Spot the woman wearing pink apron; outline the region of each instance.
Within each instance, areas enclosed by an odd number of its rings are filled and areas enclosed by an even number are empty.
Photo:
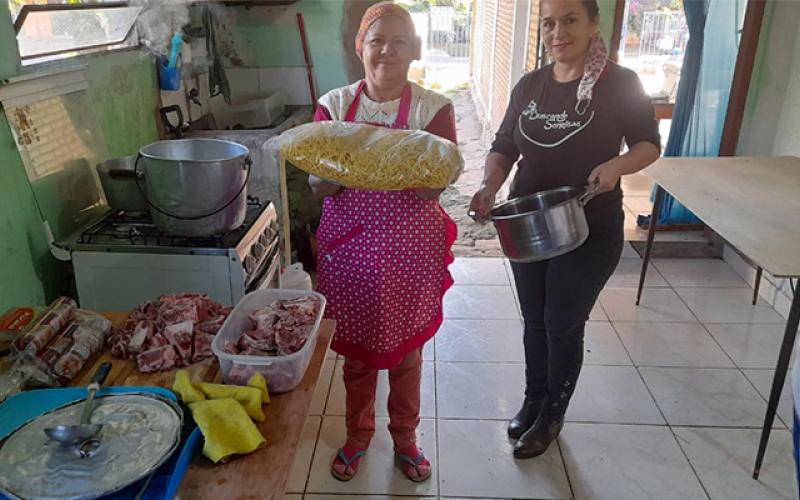
[[[388,369],[391,391],[388,402],[389,428],[402,469],[411,480],[420,481],[429,478],[431,464],[417,444],[416,431],[419,421],[423,345],[433,337],[443,321],[442,303],[444,294],[453,282],[447,268],[453,261],[451,247],[456,238],[456,225],[439,205],[438,197],[443,190],[373,191],[345,189],[312,176],[309,182],[317,195],[325,197],[323,216],[318,232],[319,252],[318,261],[319,291],[328,298],[327,317],[337,320],[337,330],[331,347],[344,357],[344,381],[346,389],[347,441],[332,462],[332,475],[341,480],[352,480],[375,432],[375,408],[378,370]],[[456,141],[453,107],[447,98],[406,81],[411,61],[419,59],[420,45],[409,12],[389,1],[372,6],[365,15],[355,45],[365,67],[366,80],[331,92],[321,98],[316,120],[342,120],[398,129],[419,129]]]

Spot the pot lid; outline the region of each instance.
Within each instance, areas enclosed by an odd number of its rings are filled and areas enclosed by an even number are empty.
[[[50,441],[43,429],[77,422],[85,400],[71,403],[28,422],[0,442],[0,491],[10,497],[23,500],[90,500],[118,491],[145,477],[164,463],[179,446],[183,415],[182,410],[175,403],[157,395],[143,394],[98,396],[90,423],[102,424],[103,428],[97,438],[99,446],[88,448],[82,455],[75,446],[66,446]]]

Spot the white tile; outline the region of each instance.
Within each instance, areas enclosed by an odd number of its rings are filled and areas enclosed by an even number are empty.
[[[748,287],[747,283],[722,259],[654,259],[652,262],[669,284],[674,287]]]
[[[446,320],[440,330],[435,337],[437,361],[442,362],[509,362],[524,363],[525,357],[523,345],[523,328],[521,320]]]
[[[570,422],[581,422],[665,425],[664,420],[656,405],[636,369],[632,367],[585,366],[582,371],[566,415],[566,420]]]
[[[680,445],[684,450],[709,495],[712,500],[794,500],[798,499],[796,470],[792,456],[793,446],[791,433],[785,432],[772,432],[758,482],[752,479],[752,475],[756,451],[759,445],[760,431],[744,429],[699,429],[675,428],[674,431]]]
[[[520,317],[518,308],[511,286],[453,286],[445,296],[444,303],[445,319],[516,319]]]
[[[326,360],[335,360],[337,357],[337,353],[331,349],[329,349],[326,354]]]
[[[785,321],[772,307],[760,300],[757,306],[752,306],[752,291],[747,288],[679,288],[675,290],[681,298],[703,323],[784,323]]]
[[[787,375],[779,401],[777,415],[787,427],[792,428],[793,424],[794,407],[793,400],[793,393],[791,385],[791,371]],[[744,374],[753,384],[764,399],[768,403],[771,392],[775,370],[743,370]],[[766,404],[762,416],[762,422],[765,417],[766,411]]]
[[[449,268],[456,285],[502,285],[509,286],[510,283],[503,259],[499,258],[457,258]]]
[[[775,368],[785,331],[785,326],[781,324],[709,324],[705,326],[717,341],[740,368]]]
[[[517,461],[513,458],[511,445],[507,437],[505,423],[494,421],[463,421],[441,420],[439,424],[440,483],[441,495],[449,497],[456,496],[469,497],[557,499],[567,499],[571,497],[569,485],[557,444],[553,443],[545,454],[533,460]]]
[[[639,255],[634,249],[630,242],[625,242],[621,258],[626,259],[642,259]]]
[[[436,497],[405,496],[366,495],[351,496],[333,495],[326,495],[310,494],[305,496],[305,500],[436,500]]]
[[[524,398],[525,386],[525,367],[521,364],[445,363],[438,362],[436,375],[437,388],[438,418],[489,420],[493,419],[508,420],[516,414]]]
[[[631,366],[632,362],[611,323],[604,321],[588,321],[586,327],[584,353],[584,365]]]
[[[326,360],[323,366],[319,381],[314,394],[310,408],[309,415],[323,415],[331,387],[336,361],[333,359],[326,359]]]
[[[701,324],[661,323],[621,323],[614,323],[618,333],[634,362],[638,366],[677,367],[703,367],[714,368],[718,367],[733,368],[734,363]]]
[[[607,283],[606,286],[610,288],[637,288],[639,283],[642,264],[643,260],[637,258],[635,259],[621,259],[616,270]],[[645,287],[668,287],[667,283],[655,267],[649,266],[647,272],[645,283]]]
[[[308,416],[301,437],[300,443],[296,454],[285,492],[294,493],[304,493],[310,470],[316,444],[322,422],[322,418],[317,416]]]
[[[436,418],[435,398],[434,367],[434,362],[423,362],[423,369],[421,387],[421,403],[420,418]],[[337,362],[329,397],[325,411],[325,415],[346,416],[346,392],[342,376],[344,360]],[[376,393],[376,401],[375,405],[377,417],[388,417],[387,403],[390,391],[388,370],[381,370],[378,375],[378,387]]]
[[[419,445],[425,452],[432,464],[432,478],[422,483],[415,483],[406,478],[404,473],[395,463],[392,439],[386,429],[389,419],[378,419],[376,434],[366,455],[361,461],[357,476],[348,482],[340,482],[331,475],[330,468],[337,450],[344,444],[346,436],[345,417],[324,417],[306,492],[345,495],[373,495],[438,496],[438,480],[435,460],[438,455],[435,434],[435,422],[431,420],[422,420],[417,432]]]
[[[682,426],[729,427],[760,427],[763,423],[763,418],[767,404],[740,371],[733,369],[655,368],[641,368],[640,372],[669,424]]]
[[[567,424],[562,432],[560,439],[562,451],[576,500],[703,500],[707,499],[700,484],[670,430],[666,427],[582,424]]]
[[[590,321],[606,321],[609,319],[607,315],[599,301],[594,304],[594,306],[590,313]]]
[[[644,288],[641,305],[636,306],[636,289],[606,288],[600,295],[600,301],[611,322],[669,322],[696,323],[697,319],[676,294],[672,289]]]
[[[423,361],[435,361],[435,350],[434,341],[430,340],[424,345],[423,352]]]

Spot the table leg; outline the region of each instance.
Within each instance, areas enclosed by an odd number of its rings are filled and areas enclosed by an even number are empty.
[[[785,381],[800,321],[800,294],[795,294],[793,299],[779,356],[774,377],[758,453],[753,474],[753,479],[758,479],[760,473],[770,434],[781,394]]]
[[[648,234],[640,276],[637,294],[636,305],[638,306],[640,303],[645,281],[648,266],[655,235],[655,231],[657,222],[660,212],[664,191],[662,187],[657,185],[657,187],[650,220]]]
[[[759,266],[757,268],[757,272],[755,280],[754,291],[753,302],[751,303],[755,306],[758,302],[760,285],[763,273],[763,269]]]

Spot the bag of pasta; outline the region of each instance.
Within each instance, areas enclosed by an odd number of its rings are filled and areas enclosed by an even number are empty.
[[[430,188],[445,188],[458,179],[463,169],[463,158],[456,144],[424,131],[396,130],[360,123],[324,121],[303,125],[288,131],[280,136],[281,151],[287,160],[300,169],[318,177],[347,187],[372,190],[396,190]]]

